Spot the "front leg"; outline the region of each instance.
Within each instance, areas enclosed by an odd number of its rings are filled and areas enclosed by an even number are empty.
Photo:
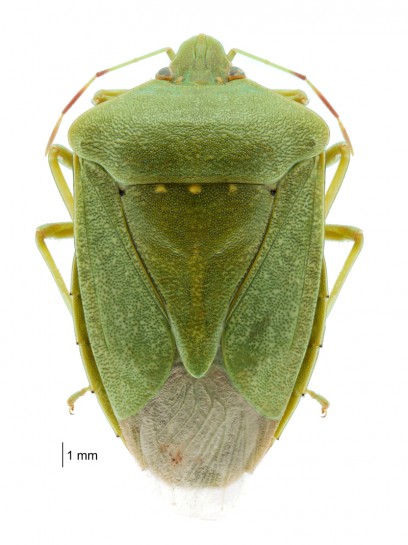
[[[279,94],[279,95],[284,97],[295,102],[305,105],[307,105],[309,101],[307,96],[306,93],[301,90],[296,90],[278,89],[274,89],[273,92]]]
[[[63,174],[60,166],[61,164],[73,171],[73,155],[71,151],[64,147],[59,145],[53,145],[50,149],[48,156],[49,164],[55,182],[72,220],[74,213],[74,201],[72,193]]]
[[[54,279],[68,309],[72,315],[72,303],[70,293],[66,285],[51,253],[45,241],[50,238],[58,239],[73,238],[74,230],[72,221],[68,223],[60,222],[58,223],[47,224],[37,228],[35,237],[37,245]],[[72,219],[74,215],[74,201],[72,193],[64,176],[61,169],[61,164],[73,171],[73,153],[63,146],[55,145],[51,147],[48,157],[50,168],[56,184],[62,198]]]
[[[327,219],[327,216],[344,180],[350,160],[350,147],[344,142],[340,142],[330,147],[325,154],[326,168],[338,162],[338,165],[325,195],[325,216]]]
[[[98,105],[109,100],[116,98],[121,95],[128,91],[126,90],[128,89],[112,90],[108,90],[102,89],[95,93],[95,94],[92,100],[93,105]]]

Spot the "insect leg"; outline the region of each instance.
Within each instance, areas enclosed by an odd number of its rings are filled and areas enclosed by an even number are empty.
[[[301,398],[304,394],[308,393],[312,396],[307,388],[311,376],[323,341],[325,325],[328,292],[327,287],[327,275],[325,262],[323,262],[321,279],[314,321],[309,344],[290,399],[286,408],[285,412],[275,433],[275,438],[279,439],[283,430],[293,414]],[[317,393],[313,399],[317,399],[323,408],[327,408],[329,404],[325,405],[321,402],[325,399]]]
[[[122,89],[118,90],[108,90],[102,89],[95,93],[95,94],[92,100],[93,105],[97,105],[119,96],[122,94],[124,94],[127,90]]]
[[[308,389],[304,392],[306,393],[313,399],[317,401],[321,406],[322,417],[324,417],[327,415],[327,411],[330,405],[329,401],[324,397],[322,395],[315,392],[309,389]]]
[[[61,170],[60,164],[72,170],[73,170],[73,156],[71,151],[64,147],[59,145],[55,145],[50,148],[48,156],[49,164],[51,171],[58,189],[70,215],[71,219],[73,219],[74,207],[74,201],[72,193],[68,186],[67,182]]]
[[[116,436],[122,437],[122,433],[117,419],[114,413],[101,378],[90,343],[87,329],[79,284],[78,273],[76,259],[74,258],[72,270],[71,298],[72,304],[74,325],[76,341],[79,347],[88,379],[89,383],[89,387],[84,388],[70,396],[67,401],[69,408],[71,414],[74,409],[74,402],[88,391],[90,391],[95,394],[102,407],[104,412],[114,431]]]
[[[68,404],[70,414],[74,415],[74,410],[76,401],[81,397],[85,395],[88,391],[91,391],[91,386],[86,387],[80,390],[71,395],[67,400],[67,404]]]
[[[347,276],[363,246],[363,234],[361,230],[355,227],[336,225],[326,225],[325,230],[325,236],[326,240],[331,240],[342,241],[349,240],[354,242],[352,247],[336,280],[332,290],[328,301],[327,312],[329,314],[345,281]],[[350,150],[345,141],[334,145],[326,151],[326,167],[334,164],[338,162],[338,165],[325,195],[325,215],[327,216],[342,184],[347,170],[350,159]]]
[[[55,281],[67,307],[72,315],[72,307],[71,296],[52,255],[45,241],[48,238],[60,239],[71,238],[73,237],[73,223],[54,223],[41,226],[36,229],[36,243]]]
[[[273,92],[278,94],[284,97],[301,104],[306,105],[308,104],[309,100],[306,94],[301,90],[294,90],[288,89],[290,90],[282,89],[274,89]]]
[[[332,146],[327,150],[325,155],[326,161],[326,167],[330,166],[338,162],[339,163],[328,188],[325,197],[325,216],[326,218],[342,184],[350,161],[350,150],[345,141]]]
[[[336,279],[328,300],[327,311],[327,315],[329,314],[348,275],[362,248],[364,239],[362,231],[356,227],[341,225],[326,225],[325,230],[325,240],[346,241],[353,241],[353,245]]]

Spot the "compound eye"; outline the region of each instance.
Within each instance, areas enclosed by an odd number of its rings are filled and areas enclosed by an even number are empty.
[[[161,80],[172,81],[172,75],[171,71],[169,67],[164,67],[158,71],[155,77],[157,80]]]
[[[245,79],[246,77],[245,72],[241,69],[237,67],[234,66],[229,69],[227,77],[228,77],[228,81],[230,81],[238,79]]]

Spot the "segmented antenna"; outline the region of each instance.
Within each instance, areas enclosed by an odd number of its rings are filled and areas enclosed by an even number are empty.
[[[304,75],[294,71],[252,54],[242,50],[235,48],[228,53],[228,57],[231,61],[235,56],[238,53],[263,63],[290,74],[301,79],[307,83],[321,100],[337,120],[342,134],[349,148],[352,155],[354,154],[352,144],[347,132],[337,112],[326,98],[308,78]]]
[[[73,105],[91,85],[96,79],[108,73],[135,63],[150,57],[163,53],[167,53],[171,61],[175,56],[174,51],[170,48],[166,47],[133,59],[129,61],[119,64],[107,69],[98,72],[80,89],[68,103],[62,111],[56,123],[48,141],[45,152],[47,156],[61,124],[63,117]]]

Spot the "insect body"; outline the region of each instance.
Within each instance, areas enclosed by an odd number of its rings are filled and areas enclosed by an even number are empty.
[[[128,91],[101,91],[95,96],[96,107],[77,118],[68,136],[74,153],[55,145],[49,151],[51,170],[74,222],[43,226],[37,230],[37,242],[70,309],[89,382],[113,428],[139,462],[168,483],[192,487],[221,487],[253,469],[281,432],[307,387],[322,339],[326,317],[362,245],[362,233],[354,227],[325,225],[325,218],[343,180],[350,156],[350,145],[342,142],[326,150],[329,134],[325,121],[305,107],[306,97],[301,91],[271,91],[246,78],[243,71],[230,65],[236,50],[226,55],[220,43],[202,34],[183,43],[176,55],[167,49],[172,64],[158,72],[155,79]],[[45,242],[46,237],[75,237],[75,255],[71,291],[66,288]],[[354,240],[353,246],[329,298],[323,252],[325,239]],[[74,169],[74,197],[70,194],[59,163]],[[339,162],[325,197],[325,166]]]

